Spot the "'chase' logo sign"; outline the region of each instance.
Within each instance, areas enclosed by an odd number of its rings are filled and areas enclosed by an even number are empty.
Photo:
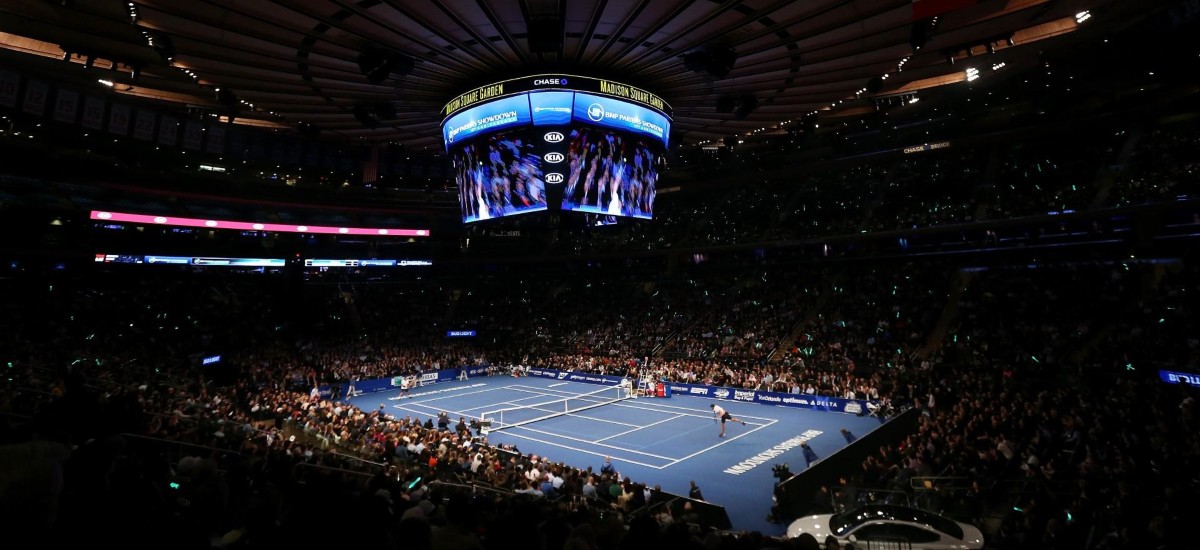
[[[544,78],[533,80],[533,86],[563,86],[567,85],[568,81],[566,78]]]
[[[564,182],[564,175],[560,173],[547,173],[546,176],[546,183],[557,184]]]
[[[565,136],[561,133],[556,131],[552,131],[545,134],[543,139],[548,143],[558,143],[564,140]]]
[[[563,154],[558,152],[551,152],[544,155],[545,160],[550,163],[558,163],[562,162],[565,158]]]

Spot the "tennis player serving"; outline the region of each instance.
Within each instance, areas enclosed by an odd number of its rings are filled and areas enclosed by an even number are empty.
[[[721,428],[719,437],[724,437],[725,431],[725,425],[727,420],[739,422],[744,426],[746,423],[740,419],[732,416],[722,407],[716,404],[710,404],[710,408],[712,408],[715,414],[717,419],[719,419]]]

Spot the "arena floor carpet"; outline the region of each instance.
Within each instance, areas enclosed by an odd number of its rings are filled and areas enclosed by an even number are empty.
[[[725,506],[735,530],[755,530],[771,536],[783,535],[786,525],[769,522],[774,465],[787,463],[795,474],[807,467],[798,439],[804,436],[820,460],[831,456],[847,444],[840,431],[843,427],[859,438],[880,425],[879,419],[789,407],[676,395],[670,398],[638,397],[493,432],[487,437],[492,444],[513,444],[523,453],[532,453],[579,468],[599,469],[608,455],[622,476],[686,496],[693,479],[707,501]],[[375,410],[381,405],[394,415],[434,419],[440,411],[447,411],[455,424],[459,417],[476,418],[485,412],[518,405],[538,404],[602,389],[598,385],[536,378],[497,377],[477,378],[414,388],[406,398],[399,399],[397,390],[355,396],[348,401],[363,410]],[[716,401],[747,424],[727,423],[725,438],[718,437],[720,429],[709,406]]]

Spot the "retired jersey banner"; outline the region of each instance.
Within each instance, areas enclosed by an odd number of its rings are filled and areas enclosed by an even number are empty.
[[[54,119],[61,122],[70,123],[74,123],[79,107],[80,97],[78,93],[73,91],[59,88],[55,102]]]
[[[153,140],[155,123],[155,113],[151,111],[139,109],[134,126],[133,136],[137,139],[146,140]]]
[[[27,84],[24,98],[23,111],[32,114],[40,116],[44,114],[47,101],[48,91],[48,86],[45,81],[37,80],[30,80]]]
[[[131,109],[128,105],[118,104],[114,104],[110,112],[108,132],[123,136],[128,134],[130,122]]]
[[[185,126],[183,141],[183,146],[188,149],[200,149],[202,142],[204,131],[202,123],[195,121],[188,121]]]
[[[161,118],[157,141],[162,145],[175,146],[178,136],[178,129],[179,125],[178,120],[172,117],[163,116]]]
[[[83,115],[81,121],[81,126],[94,130],[99,130],[102,128],[105,103],[103,99],[95,96],[88,96],[84,102]]]
[[[20,75],[9,71],[0,70],[0,106],[11,107],[15,107],[20,83]]]
[[[219,125],[214,125],[208,129],[208,139],[206,145],[206,150],[211,153],[220,154],[224,152],[226,131],[224,127]]]

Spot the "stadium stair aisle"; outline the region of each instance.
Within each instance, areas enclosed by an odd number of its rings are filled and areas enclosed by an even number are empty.
[[[934,327],[928,334],[925,345],[917,351],[918,358],[924,358],[938,351],[959,313],[960,298],[969,286],[974,277],[974,273],[963,270],[955,270],[950,277],[950,288],[946,303]]]
[[[783,360],[778,350],[793,348],[796,340],[815,319],[826,310],[835,293],[826,291],[819,296],[813,308],[809,310],[807,315],[799,319],[786,336],[768,358],[768,362],[777,363]],[[828,279],[830,286],[837,286],[845,279],[844,270],[839,270]]]

